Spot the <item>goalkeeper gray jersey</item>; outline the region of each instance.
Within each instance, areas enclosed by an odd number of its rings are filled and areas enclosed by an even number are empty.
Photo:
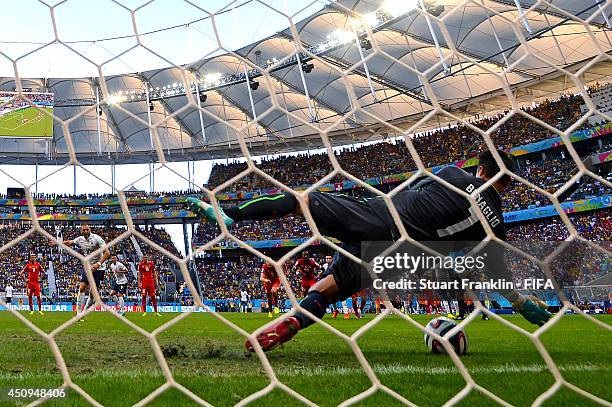
[[[438,241],[442,240],[463,241],[475,241],[482,240],[487,234],[480,223],[476,210],[467,199],[438,182],[430,178],[425,178],[410,188],[395,195],[392,200],[405,227],[410,235],[417,240],[424,241]],[[492,186],[476,197],[476,202],[493,231],[500,239],[505,240],[505,235],[501,201],[499,194]],[[453,166],[449,166],[439,171],[436,175],[461,190],[470,193],[484,184],[485,180],[471,175],[463,170]],[[392,230],[396,238],[400,236],[384,200],[378,198],[371,198],[368,203]]]

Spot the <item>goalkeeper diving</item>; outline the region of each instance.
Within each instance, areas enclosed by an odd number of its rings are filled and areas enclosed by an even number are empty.
[[[462,242],[483,240],[487,235],[474,209],[466,198],[427,176],[410,187],[394,195],[391,199],[409,236],[418,241],[449,241]],[[342,248],[356,257],[360,257],[362,241],[395,241],[399,239],[400,233],[384,200],[380,197],[361,199],[333,193],[311,192],[306,195],[306,204],[317,227],[322,234],[342,241]],[[361,290],[366,282],[362,277],[362,267],[342,253],[336,253],[323,278],[310,288],[300,306],[319,319],[323,317],[329,304],[344,300]],[[301,205],[293,194],[277,194],[257,198],[240,205],[219,210],[221,219],[227,227],[244,220],[261,220],[277,218],[292,214],[302,215]],[[444,168],[435,175],[461,190],[470,193],[484,184],[501,171],[491,151],[485,151],[479,155],[479,165],[474,176],[454,166]],[[493,233],[501,240],[506,240],[502,209],[501,192],[511,184],[512,178],[505,173],[475,198]],[[290,340],[300,330],[313,324],[314,320],[299,310],[294,316],[284,319],[259,335],[257,339],[263,350],[267,351]],[[498,290],[524,318],[532,323],[541,326],[552,316],[545,308],[545,304],[513,290]],[[196,215],[217,223],[216,211],[211,205],[196,198],[190,197],[186,199]],[[511,156],[499,149],[497,153],[509,171],[514,171],[515,166]],[[496,268],[496,277],[511,280],[511,272],[505,266]],[[244,344],[250,351],[254,351],[252,344],[248,341]]]

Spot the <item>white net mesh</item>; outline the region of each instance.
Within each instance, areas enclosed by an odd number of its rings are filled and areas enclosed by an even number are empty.
[[[202,72],[190,67],[177,66],[169,61],[184,82],[182,90],[189,102],[160,121],[146,120],[127,106],[130,95],[109,91],[103,65],[94,63],[101,75],[96,81],[101,89],[100,100],[69,120],[60,120],[69,160],[65,168],[75,165],[89,171],[81,162],[71,124],[82,116],[101,109],[120,112],[139,126],[150,129],[151,149],[155,152],[159,168],[165,168],[191,184],[194,189],[200,188],[167,166],[165,132],[170,121],[178,121],[181,112],[193,110],[206,119],[221,122],[226,129],[236,134],[241,153],[246,159],[246,169],[212,189],[202,189],[219,214],[217,196],[248,175],[255,175],[297,198],[312,232],[311,237],[276,261],[240,240],[221,222],[221,233],[196,251],[193,257],[224,239],[231,240],[255,256],[274,265],[293,307],[282,319],[294,315],[297,310],[310,314],[300,307],[283,266],[290,258],[315,242],[319,241],[356,262],[360,260],[320,233],[304,200],[306,194],[337,178],[354,181],[359,187],[384,198],[404,241],[412,241],[390,199],[420,176],[430,177],[470,201],[487,233],[487,240],[498,241],[478,207],[476,196],[505,174],[550,200],[568,231],[567,242],[579,241],[609,256],[606,248],[581,236],[562,207],[559,198],[577,179],[587,176],[610,188],[610,182],[586,167],[569,136],[591,117],[597,115],[610,122],[610,117],[593,103],[586,90],[591,68],[609,63],[610,39],[606,26],[595,22],[609,17],[610,2],[575,2],[580,16],[569,12],[554,1],[540,1],[524,4],[501,1],[456,1],[444,5],[441,13],[428,1],[396,2],[396,11],[368,2],[373,12],[366,15],[357,12],[365,3],[332,3],[329,19],[317,23],[344,30],[315,48],[303,36],[312,40],[317,30],[299,31],[291,16],[286,16],[292,37],[284,57],[259,63],[224,47],[224,38],[217,38],[219,48],[230,55],[240,67],[236,72],[256,70],[256,76],[248,73],[242,79],[243,92],[253,104],[254,89],[250,85],[256,79],[263,82],[268,92],[270,107],[262,112],[243,112],[247,121],[228,120],[225,103],[232,97],[220,90],[215,91],[223,106],[216,113],[203,108],[197,92],[184,91],[197,85],[212,88],[219,84],[219,77],[199,81]],[[502,171],[470,195],[432,174],[411,137],[405,137],[406,146],[417,171],[387,195],[345,170],[333,150],[334,140],[350,123],[374,134],[408,135],[449,122],[460,124],[481,137],[481,144],[493,151],[497,148],[491,136],[513,116],[519,116],[560,137],[577,168],[571,179],[553,191],[508,171],[498,155],[494,156]],[[267,131],[264,119],[279,112],[292,128],[318,135],[327,154],[332,171],[304,190],[293,189],[260,169],[252,157],[250,144]],[[446,338],[469,324],[482,313],[529,339],[536,348],[555,382],[533,402],[540,406],[564,387],[601,405],[611,405],[607,401],[569,382],[542,342],[541,336],[555,326],[571,309],[607,331],[612,330],[609,325],[584,313],[562,296],[562,291],[558,290],[563,306],[549,322],[534,332],[530,332],[491,312],[477,300],[475,311],[445,337],[434,336],[444,345],[466,386],[445,403],[454,406],[472,392],[476,392],[501,405],[510,404],[478,383]],[[522,87],[518,86],[515,75],[526,74],[536,84],[553,78],[572,83],[582,94],[588,110],[567,128],[559,129],[522,109],[519,100]],[[389,315],[396,315],[405,320],[407,329],[424,331],[424,327],[385,300],[386,310],[349,336],[321,319],[316,323],[348,344],[371,383],[368,389],[344,401],[342,405],[356,404],[377,392],[383,392],[405,405],[414,405],[409,395],[402,395],[383,384],[359,346],[358,340]],[[496,83],[497,107],[508,110],[504,117],[483,129],[469,120],[469,110],[454,111],[448,92],[460,88],[477,96],[483,93],[475,87],[479,76],[488,78],[485,87]],[[158,336],[188,316],[185,312],[150,333],[113,311],[117,319],[148,341],[163,372],[165,383],[136,404],[145,405],[173,387],[198,404],[205,405],[209,403],[175,380],[158,341]],[[303,71],[309,62],[339,78],[351,107],[332,117],[325,117],[329,108],[320,97],[309,95]],[[276,320],[250,333],[209,308],[210,313],[227,327],[252,342],[270,384],[240,401],[237,405],[246,405],[277,389],[308,405],[316,404],[282,382],[255,338]],[[58,335],[77,323],[77,317],[46,333],[17,311],[10,313],[43,339],[52,351],[63,381],[62,388],[70,388],[94,406],[101,404],[74,382],[56,340]],[[128,230],[109,243],[110,247],[133,235],[179,265],[197,306],[206,308],[188,272],[190,258],[180,258],[151,240],[134,225],[124,190],[117,193]],[[458,42],[460,28],[450,24],[462,12],[467,20],[477,14],[484,18],[480,27],[499,48],[489,59],[482,59]],[[290,85],[275,73],[278,66],[284,63],[299,67],[306,105],[299,110],[289,108],[285,88]],[[420,84],[411,91],[369,72],[368,67],[381,61],[412,76]],[[33,185],[24,186],[33,228],[0,248],[3,253],[36,232],[53,241],[57,240],[37,220],[37,211],[31,196]],[[538,265],[552,279],[549,264],[564,250],[563,244],[543,260],[500,240],[509,249]],[[429,33],[397,32],[391,23],[406,18],[423,22]],[[139,9],[129,9],[119,1],[114,2],[130,12],[138,45],[166,62],[164,56],[147,47],[136,31]],[[60,243],[61,249],[82,261],[89,280],[94,282],[89,260],[100,252],[86,256]],[[392,111],[397,103],[410,103],[413,115],[407,122],[396,121]],[[333,49],[345,47],[358,56],[354,64],[326,54],[326,48]],[[425,52],[435,61],[423,71],[420,51],[411,48],[418,39],[428,46]],[[192,4],[210,17],[213,28],[220,16],[236,5],[230,4],[216,13]],[[146,99],[165,96],[142,76]],[[404,39],[391,47],[378,43],[390,32]],[[565,42],[561,36],[582,32],[581,42]],[[437,81],[446,74],[457,80],[440,87]],[[92,283],[96,304],[105,308],[104,301]],[[366,98],[356,92],[356,87],[369,87]],[[568,53],[580,53],[581,45],[586,58],[572,58]],[[17,69],[15,75],[18,92],[22,91],[21,79]],[[90,59],[67,44],[63,44],[85,60]],[[533,73],[522,71],[526,61],[533,67]],[[49,8],[55,26],[55,5]],[[31,404],[42,404],[47,399],[41,398]],[[538,75],[548,68],[553,68],[545,76]],[[389,104],[383,110],[376,103]],[[97,174],[89,173],[104,182]]]

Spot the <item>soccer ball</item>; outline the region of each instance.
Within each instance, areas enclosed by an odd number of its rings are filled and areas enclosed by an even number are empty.
[[[430,331],[444,337],[444,335],[456,326],[456,323],[451,319],[444,317],[439,317],[432,320],[427,324],[426,328]],[[451,337],[446,337],[453,346],[455,351],[458,355],[462,355],[467,352],[468,344],[468,339],[464,331],[460,330]],[[427,333],[424,333],[424,340],[426,345],[431,352],[435,354],[445,354],[446,350],[440,342]]]

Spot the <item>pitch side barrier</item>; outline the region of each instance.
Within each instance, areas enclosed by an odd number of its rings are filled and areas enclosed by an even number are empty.
[[[212,302],[208,304],[204,302],[208,308],[181,305],[177,304],[158,304],[158,312],[165,313],[182,313],[215,311],[216,307]],[[43,312],[76,312],[76,305],[71,303],[60,303],[50,304],[43,301],[42,308]],[[139,313],[144,312],[142,306],[135,303],[126,302],[125,304],[127,312],[134,312]],[[11,308],[20,311],[30,311],[27,302],[22,303],[24,304],[11,304]],[[114,304],[110,304],[105,308],[103,308],[98,306],[94,308],[94,311],[99,312],[106,312],[110,310],[116,311],[117,309]],[[147,306],[147,312],[153,312],[153,306]],[[0,306],[0,311],[7,311],[6,306]],[[13,298],[13,302],[15,302],[15,298]]]
[[[561,206],[566,214],[580,213],[612,207],[612,195],[609,194],[562,203]],[[124,221],[123,213],[105,214],[73,214],[59,213],[38,216],[38,221],[64,221],[69,222],[74,221],[89,222]],[[558,214],[553,204],[539,207],[503,213],[505,223],[511,223],[556,216]],[[186,219],[195,220],[196,216],[191,211],[185,210],[157,212],[146,212],[136,213],[131,216],[134,221],[145,221]],[[246,241],[255,248],[278,247],[285,247],[294,246],[303,242],[300,238],[290,238],[292,239],[269,240],[267,245],[262,245],[261,241]],[[29,215],[6,213],[0,213],[0,220],[20,220],[25,221],[30,220]],[[216,249],[226,249],[237,248],[236,244],[229,243],[221,246]]]

